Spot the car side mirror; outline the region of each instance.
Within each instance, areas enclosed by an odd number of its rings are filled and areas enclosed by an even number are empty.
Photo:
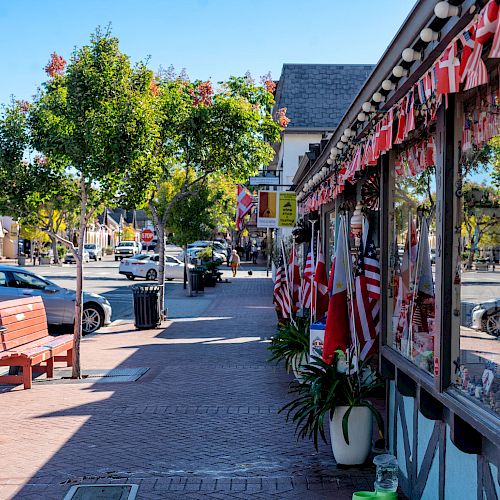
[[[57,286],[53,285],[49,285],[45,287],[44,291],[47,293],[56,293],[60,290],[59,289]]]

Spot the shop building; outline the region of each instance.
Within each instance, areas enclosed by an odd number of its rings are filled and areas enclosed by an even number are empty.
[[[498,170],[496,165],[500,119],[500,16],[497,2],[419,0],[414,7],[327,142],[322,140],[314,155],[305,156],[293,180],[302,220],[317,220],[326,254],[333,256],[340,216],[351,225],[348,237],[354,257],[363,235],[358,233],[360,216],[373,233],[381,270],[381,301],[378,352],[380,370],[387,384],[386,438],[388,450],[398,458],[401,488],[410,499],[499,498],[500,435],[500,289],[498,247],[500,243],[500,198]]]

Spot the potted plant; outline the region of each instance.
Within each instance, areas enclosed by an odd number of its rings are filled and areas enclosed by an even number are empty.
[[[218,270],[219,266],[218,262],[209,261],[204,263],[205,270],[204,277],[205,286],[211,287],[215,286],[219,277],[219,272]]]
[[[336,351],[332,364],[325,363],[320,357],[314,357],[311,363],[303,366],[301,371],[302,382],[292,387],[292,392],[298,393],[298,397],[283,407],[279,412],[287,410],[287,420],[291,418],[296,425],[298,438],[312,438],[317,449],[319,435],[326,442],[324,430],[324,416],[329,415],[329,427],[332,450],[337,463],[345,465],[357,465],[365,462],[371,449],[372,435],[372,415],[376,419],[379,430],[382,437],[383,421],[379,412],[367,398],[378,388],[382,386],[382,382],[377,378],[375,373],[365,362],[355,369],[342,351]]]
[[[286,322],[280,325],[276,334],[274,335],[268,348],[273,353],[269,361],[284,361],[287,371],[292,370],[296,378],[301,381],[301,367],[307,359],[309,351],[309,316],[297,317],[294,322]]]

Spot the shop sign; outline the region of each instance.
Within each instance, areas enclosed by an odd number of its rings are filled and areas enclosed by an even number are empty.
[[[249,184],[253,186],[266,185],[279,185],[279,177],[275,176],[251,176],[249,179]]]
[[[295,225],[297,212],[296,194],[292,192],[279,192],[278,215],[278,227],[292,227]]]
[[[292,227],[295,225],[297,213],[296,194],[292,192],[284,191],[279,192],[273,191],[263,191],[258,192],[258,208],[257,227],[262,228]]]

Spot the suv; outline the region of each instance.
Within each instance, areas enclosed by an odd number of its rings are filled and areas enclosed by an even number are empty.
[[[88,243],[84,245],[84,249],[88,251],[90,259],[92,259],[96,261],[102,259],[103,251],[102,253],[102,248],[98,245],[94,243]]]
[[[139,242],[133,241],[122,241],[114,248],[115,257],[115,261],[121,260],[126,257],[130,257],[137,254],[141,252],[142,248]]]

